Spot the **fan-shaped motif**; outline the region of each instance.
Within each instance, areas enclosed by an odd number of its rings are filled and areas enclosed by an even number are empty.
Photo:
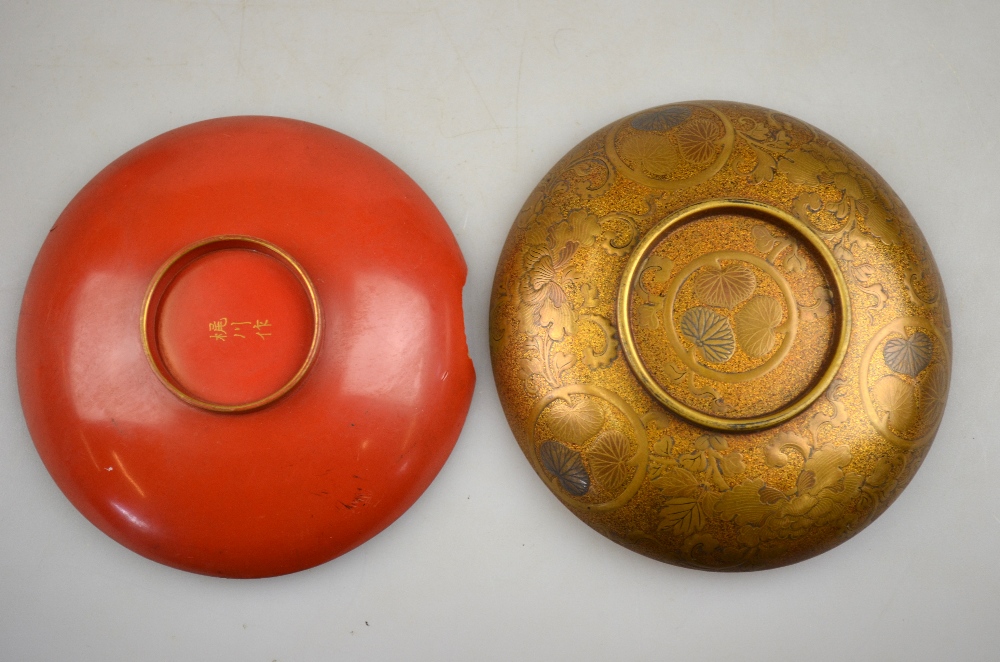
[[[775,299],[769,296],[756,296],[744,305],[742,309],[735,316],[736,333],[741,347],[748,356],[759,358],[768,355],[774,347],[776,338],[775,329],[782,321],[783,312],[780,303]]]
[[[632,133],[622,141],[618,151],[623,158],[632,163],[635,168],[644,170],[652,176],[665,176],[670,174],[676,166],[679,159],[677,151],[667,137],[652,133]]]
[[[685,124],[677,133],[677,142],[681,152],[685,158],[694,163],[701,164],[712,161],[716,155],[717,143],[723,136],[723,129],[714,121],[703,118]]]
[[[900,431],[906,431],[913,425],[916,412],[914,398],[914,390],[912,386],[895,375],[887,375],[878,380],[873,387],[873,393],[875,401],[888,415],[888,424]]]
[[[756,278],[752,270],[746,266],[739,264],[730,264],[721,267],[709,266],[699,270],[693,281],[695,294],[702,302],[710,306],[732,308],[743,301],[750,297],[756,287]]]
[[[682,334],[698,348],[705,359],[713,363],[724,363],[731,358],[735,350],[735,342],[732,328],[728,319],[705,307],[695,307],[686,311],[682,318],[680,326]]]
[[[582,398],[571,404],[559,399],[549,407],[549,426],[554,436],[563,441],[579,446],[599,432],[604,423],[605,417],[604,413],[600,406],[588,398]]]
[[[684,106],[672,106],[641,114],[633,118],[630,123],[632,127],[638,130],[663,132],[681,124],[689,118],[691,114],[690,109]]]
[[[895,372],[912,376],[919,374],[930,362],[933,350],[933,342],[925,333],[918,331],[907,338],[892,338],[885,343],[883,353],[886,365]]]
[[[540,457],[543,467],[558,479],[564,490],[574,496],[582,496],[588,492],[590,484],[590,479],[582,463],[580,454],[557,442],[547,441],[540,446]]]
[[[596,481],[604,488],[613,492],[623,487],[630,477],[632,469],[629,463],[631,456],[631,447],[628,437],[618,430],[609,430],[600,434],[587,450],[587,456],[590,468]]]
[[[920,404],[925,428],[929,428],[937,424],[941,417],[947,400],[948,384],[948,374],[946,369],[943,365],[939,364],[931,368],[924,377],[919,387]]]

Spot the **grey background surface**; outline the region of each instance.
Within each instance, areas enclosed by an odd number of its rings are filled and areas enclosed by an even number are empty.
[[[0,660],[511,660],[515,659],[990,660],[1000,644],[1000,461],[997,454],[998,394],[998,111],[1000,6],[995,3],[813,2],[388,2],[166,1],[0,2],[0,508]],[[580,523],[543,486],[517,448],[502,415],[489,367],[486,320],[493,271],[503,239],[527,194],[555,161],[588,133],[621,116],[658,103],[704,98],[734,99],[780,109],[828,131],[859,153],[889,181],[920,223],[943,273],[952,310],[955,353],[952,395],[936,444],[910,487],[882,518],[850,542],[811,561],[769,572],[727,575],[685,570],[648,560],[615,545]],[[20,411],[14,373],[14,339],[21,294],[35,254],[64,205],[105,164],[151,136],[192,121],[232,114],[274,114],[312,121],[350,134],[392,159],[424,188],[451,224],[471,268],[465,295],[468,341],[479,379],[465,430],[443,472],[413,508],[377,538],[335,561],[295,575],[259,581],[231,581],[194,576],[152,563],[117,545],[84,520],[60,493],[35,454]]]

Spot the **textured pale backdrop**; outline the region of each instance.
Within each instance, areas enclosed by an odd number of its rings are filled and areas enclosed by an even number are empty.
[[[0,0],[0,487],[0,660],[511,660],[516,659],[991,660],[1000,644],[1000,457],[997,452],[1000,211],[998,106],[1000,5],[993,3],[731,2],[209,2],[20,2]],[[953,313],[955,360],[951,401],[935,445],[914,482],[880,521],[832,552],[796,566],[753,574],[719,575],[665,566],[615,546],[573,517],[542,485],[512,439],[498,403],[489,367],[485,319],[494,266],[508,228],[528,193],[554,162],[588,133],[627,113],[660,103],[700,98],[736,99],[779,109],[824,129],[858,152],[888,180],[922,226],[943,274]],[[51,481],[34,451],[21,416],[14,377],[14,337],[21,294],[32,262],[51,224],[78,189],[119,154],[158,133],[192,121],[230,114],[274,114],[308,120],[346,132],[388,156],[422,185],[452,226],[471,269],[465,296],[468,339],[480,380],[465,429],[441,475],[410,511],[381,535],[340,559],[296,575],[261,581],[227,581],[186,574],[145,560],[111,541],[77,514]]]

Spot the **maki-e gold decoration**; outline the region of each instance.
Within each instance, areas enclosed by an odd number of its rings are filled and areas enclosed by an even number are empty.
[[[498,391],[516,439],[538,474],[562,502],[597,531],[634,550],[669,563],[716,570],[750,570],[786,565],[825,551],[859,531],[889,506],[918,469],[940,424],[948,391],[951,344],[946,300],[930,251],[905,206],[876,172],[844,145],[799,120],[763,108],[727,102],[690,102],[651,109],[617,121],[583,141],[556,165],[535,189],[514,223],[497,267],[491,306],[491,350]]]

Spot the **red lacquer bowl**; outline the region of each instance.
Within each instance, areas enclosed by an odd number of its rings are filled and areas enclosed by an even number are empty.
[[[76,196],[54,225],[35,263],[24,295],[17,340],[18,383],[26,419],[39,454],[60,488],[89,520],[118,542],[149,558],[188,571],[230,577],[257,577],[284,574],[320,564],[355,547],[385,528],[414,502],[440,470],[460,433],[471,399],[475,376],[466,349],[461,302],[466,268],[453,234],[430,200],[403,172],[371,149],[334,131],[299,121],[259,116],[209,120],[168,132],[134,149],[107,167]]]

